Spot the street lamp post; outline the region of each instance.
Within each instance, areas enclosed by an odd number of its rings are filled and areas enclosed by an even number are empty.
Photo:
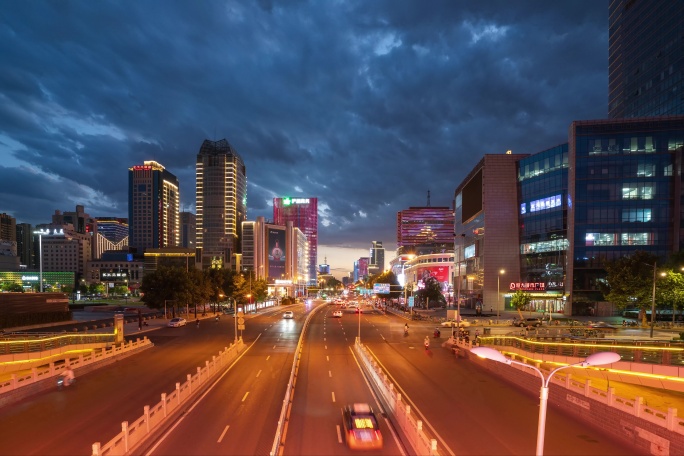
[[[49,229],[44,229],[46,230],[41,229],[33,232],[34,234],[38,234],[39,238],[39,272],[40,290],[41,294],[44,290],[43,285],[43,263],[42,240],[42,236],[48,234],[49,234]]]
[[[461,240],[462,241],[458,251],[458,274],[457,293],[456,297],[457,303],[457,316],[456,314],[458,340],[460,340],[460,323],[461,319],[460,310],[460,296],[461,274],[461,262],[460,258],[465,238],[465,234],[462,233],[460,236]],[[452,325],[452,338],[454,335],[454,330]]]
[[[505,270],[501,269],[497,277],[497,307],[496,305],[497,311],[497,325],[499,322],[500,311],[499,306],[500,286],[500,276],[504,274],[505,274]]]
[[[657,261],[654,261],[653,268],[653,273],[652,296],[651,316],[650,333],[650,338],[653,338],[655,321],[655,307],[656,285],[656,281]]]
[[[547,377],[535,366],[516,361],[505,357],[502,353],[489,347],[474,347],[470,351],[477,356],[510,365],[514,364],[535,370],[540,377],[542,382],[540,394],[540,403],[536,449],[536,456],[543,456],[547,405],[548,401],[549,387],[550,380],[555,373],[563,369],[571,367],[585,367],[611,364],[620,360],[620,354],[613,352],[598,352],[589,356],[583,361],[576,363],[559,367],[551,371]]]

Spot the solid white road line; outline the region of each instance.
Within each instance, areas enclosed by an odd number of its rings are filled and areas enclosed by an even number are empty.
[[[249,394],[249,392],[246,392],[242,399],[242,402],[244,402]]]
[[[334,392],[330,393],[332,394],[332,402],[335,403],[336,401],[335,397],[335,393]]]

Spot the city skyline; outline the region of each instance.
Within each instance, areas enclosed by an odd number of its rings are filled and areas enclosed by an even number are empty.
[[[128,212],[126,174],[129,167],[150,160],[161,162],[180,181],[181,209],[195,212],[195,155],[203,140],[228,140],[243,158],[247,171],[247,219],[271,218],[273,197],[313,196],[319,199],[319,264],[326,256],[334,274],[351,271],[353,264],[336,251],[351,252],[349,259],[367,256],[371,241],[382,240],[389,260],[396,245],[396,213],[413,206],[424,206],[430,190],[432,206],[451,206],[456,186],[485,153],[534,153],[567,141],[567,128],[573,120],[607,117],[608,45],[608,6],[602,2],[564,2],[542,11],[537,2],[464,4],[452,2],[372,2],[350,2],[322,7],[314,3],[238,2],[97,4],[41,2],[15,5],[0,20],[0,53],[8,68],[0,80],[4,101],[0,116],[0,189],[2,209],[20,222],[43,224],[53,212],[83,205],[95,217],[125,217]]]

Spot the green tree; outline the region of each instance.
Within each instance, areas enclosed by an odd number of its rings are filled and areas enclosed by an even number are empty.
[[[395,273],[391,271],[386,271],[373,277],[372,284],[379,283],[385,284],[389,284],[390,293],[385,295],[379,296],[384,300],[391,299],[395,299],[401,296],[403,296],[404,292],[401,286]]]
[[[517,290],[511,297],[511,304],[518,312],[521,319],[523,319],[522,311],[528,306],[531,300],[530,294],[525,292],[521,290]]]
[[[22,285],[14,282],[4,282],[2,285],[2,291],[7,292],[24,292]]]
[[[150,308],[164,308],[165,302],[171,301],[175,307],[184,306],[189,303],[192,297],[192,284],[189,277],[184,268],[160,266],[156,271],[146,274],[143,279],[140,288],[141,293],[145,293],[142,299]]]
[[[113,286],[111,293],[111,294],[121,296],[125,295],[129,292],[128,287],[127,287],[123,285],[118,285],[114,287]]]
[[[661,272],[657,281],[656,292],[657,302],[665,304],[667,303],[672,309],[672,322],[675,323],[676,311],[681,309],[684,302],[684,276],[680,271],[666,270],[668,271]]]
[[[89,285],[89,293],[93,295],[102,294],[106,293],[105,292],[105,284],[101,283],[93,283]]]
[[[415,296],[424,308],[428,309],[430,302],[435,302],[441,305],[445,305],[445,300],[442,291],[441,285],[437,279],[433,277],[430,277],[425,280],[425,286],[417,292]]]
[[[655,255],[642,251],[637,251],[630,256],[622,257],[610,262],[605,262],[604,267],[607,273],[605,284],[601,284],[605,299],[612,302],[620,309],[635,307],[640,311],[641,320],[645,325],[646,309],[651,307],[654,275],[657,259]]]

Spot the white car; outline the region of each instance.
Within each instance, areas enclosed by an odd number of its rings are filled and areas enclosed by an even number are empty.
[[[341,310],[337,310],[333,312],[332,315],[335,318],[341,318],[342,316],[342,312]]]
[[[293,311],[286,311],[285,313],[284,311],[283,318],[286,319],[293,319],[294,317]]]
[[[458,326],[463,327],[468,327],[472,324],[469,322],[465,320],[461,320],[459,325],[456,320],[448,320],[441,323],[441,326],[446,327],[454,327]]]
[[[173,319],[169,321],[168,326],[171,327],[178,327],[185,326],[187,323],[186,319],[182,318],[173,318]]]

